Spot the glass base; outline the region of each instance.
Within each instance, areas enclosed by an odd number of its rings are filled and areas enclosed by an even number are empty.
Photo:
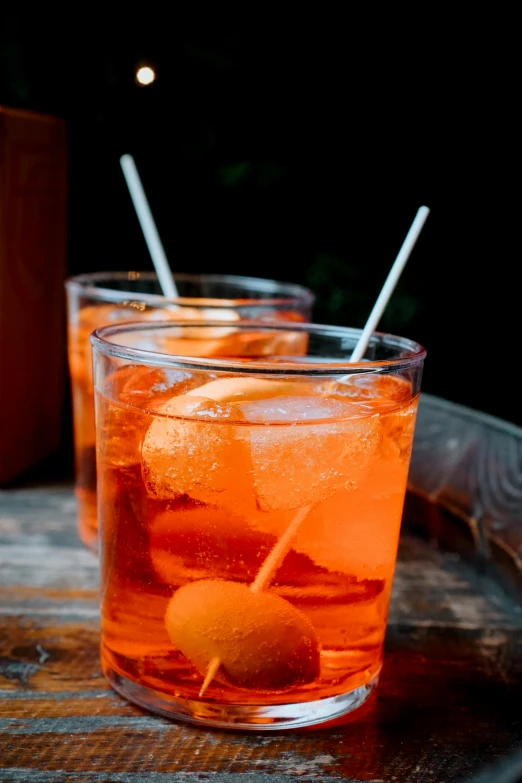
[[[82,544],[96,554],[98,554],[98,538],[97,531],[90,528],[82,527],[78,527],[78,534]]]
[[[379,671],[366,684],[346,693],[320,700],[280,705],[236,705],[179,698],[145,687],[110,669],[104,673],[112,687],[126,699],[147,710],[169,718],[209,727],[260,731],[290,729],[318,725],[346,715],[359,707],[367,700],[378,684]]]
[[[97,516],[96,497],[95,493],[80,489],[76,489],[77,519],[77,530],[79,538],[86,547],[96,553],[98,552],[98,531]]]

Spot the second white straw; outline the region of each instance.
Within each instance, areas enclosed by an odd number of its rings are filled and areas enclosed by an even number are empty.
[[[171,300],[179,296],[169,264],[153,217],[133,158],[129,153],[120,157],[120,162],[127,185],[150,253],[163,295]]]

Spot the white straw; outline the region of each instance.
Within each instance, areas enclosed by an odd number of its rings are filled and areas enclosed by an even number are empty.
[[[350,359],[351,362],[358,362],[365,353],[369,340],[379,321],[401,274],[430,211],[428,207],[421,205],[399,252],[376,302]]]
[[[149,250],[162,291],[164,296],[172,300],[179,296],[151,211],[132,155],[127,154],[120,157],[120,162],[131,197]]]

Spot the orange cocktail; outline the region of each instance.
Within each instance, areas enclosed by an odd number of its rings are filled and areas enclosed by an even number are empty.
[[[372,337],[364,360],[353,366],[348,361],[360,331],[308,325],[266,326],[242,323],[234,326],[238,339],[260,346],[264,336],[267,350],[243,360],[207,360],[165,356],[169,341],[195,339],[189,325],[138,325],[101,329],[91,338],[95,349],[101,572],[101,652],[104,672],[114,687],[131,700],[166,715],[214,725],[266,729],[319,723],[349,711],[363,702],[378,682],[425,352],[421,345],[385,334]],[[197,325],[198,339],[207,339],[215,325]],[[270,341],[281,348],[270,356]]]
[[[186,341],[178,348],[188,353],[199,349],[200,355],[239,354],[242,349],[241,343],[234,343],[226,324],[242,319],[309,320],[314,296],[305,287],[263,279],[216,275],[174,275],[180,298],[173,303],[161,296],[156,276],[152,273],[123,272],[119,273],[108,272],[74,277],[66,282],[68,311],[68,350],[71,381],[74,430],[76,491],[79,536],[92,550],[97,548],[96,479],[94,401],[91,349],[89,339],[91,332],[101,326],[125,321],[166,319],[187,320],[210,318],[224,322],[223,327],[215,329],[206,342],[190,343]]]

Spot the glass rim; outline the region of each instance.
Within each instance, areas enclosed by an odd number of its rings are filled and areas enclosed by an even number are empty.
[[[158,278],[154,271],[127,270],[129,271],[105,271],[79,274],[67,277],[64,284],[67,291],[89,296],[105,302],[129,302],[129,293],[136,293],[141,301],[153,304],[169,302],[174,304],[195,306],[195,302],[201,302],[201,306],[221,308],[225,306],[245,306],[262,308],[267,306],[286,305],[292,303],[300,303],[304,306],[313,306],[317,296],[307,287],[300,284],[284,282],[272,279],[237,275],[177,273],[173,275],[175,281],[183,281],[196,283],[202,281],[227,283],[262,293],[266,292],[268,298],[235,298],[229,299],[214,297],[179,297],[171,298],[158,294],[131,292],[108,288],[96,284],[104,281],[113,280],[130,281],[140,279],[157,282]]]
[[[313,376],[337,374],[365,374],[408,369],[422,364],[427,353],[426,349],[416,341],[389,333],[376,331],[372,333],[368,345],[383,343],[388,346],[402,349],[406,353],[397,358],[374,360],[362,360],[352,363],[348,359],[340,360],[333,359],[319,362],[300,362],[298,357],[284,362],[285,356],[272,361],[261,358],[250,361],[246,359],[210,357],[197,357],[188,355],[168,354],[143,348],[136,348],[109,341],[108,337],[120,333],[156,331],[169,329],[219,328],[277,332],[302,332],[328,336],[351,337],[355,345],[363,330],[357,328],[319,324],[308,322],[273,322],[249,320],[240,320],[233,322],[202,320],[179,322],[161,320],[153,322],[128,322],[100,327],[92,332],[89,339],[93,348],[102,355],[132,360],[142,364],[180,369],[225,372],[237,374],[304,375]]]

